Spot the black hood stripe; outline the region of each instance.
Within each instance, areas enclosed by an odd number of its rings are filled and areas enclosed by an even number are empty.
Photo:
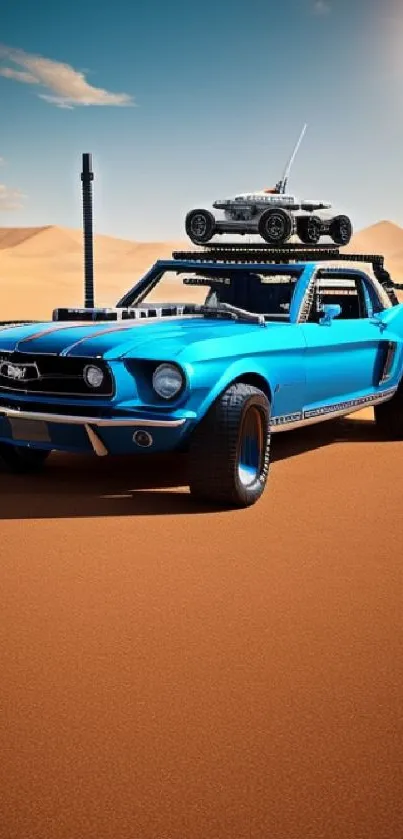
[[[84,322],[66,323],[55,325],[50,328],[43,329],[29,336],[27,336],[18,340],[15,346],[15,351],[18,351],[21,344],[29,342],[61,330],[71,328],[80,328],[78,327],[93,325],[88,323],[88,321],[82,321]]]
[[[88,340],[110,334],[132,329],[137,327],[149,325],[156,323],[156,322],[177,320],[181,322],[185,319],[196,319],[200,316],[191,314],[191,315],[153,317],[148,319],[130,320],[97,332],[92,335],[88,335],[74,342],[62,350],[59,354],[61,356],[66,356],[75,348]]]

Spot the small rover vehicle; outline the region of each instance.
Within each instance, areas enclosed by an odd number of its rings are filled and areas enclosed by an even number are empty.
[[[235,197],[216,201],[212,205],[215,210],[223,211],[223,219],[217,218],[207,209],[194,209],[187,214],[185,221],[186,233],[194,244],[207,244],[215,234],[231,233],[245,235],[259,234],[263,240],[273,246],[282,246],[296,235],[303,244],[315,246],[323,236],[330,237],[333,242],[340,246],[346,246],[352,237],[353,229],[349,216],[335,214],[330,203],[311,199],[301,199],[285,192],[291,168],[306,129],[305,125],[282,178],[274,188],[236,195]]]

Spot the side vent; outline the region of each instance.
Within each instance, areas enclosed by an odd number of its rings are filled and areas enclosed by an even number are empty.
[[[379,385],[381,385],[388,381],[391,377],[392,370],[397,348],[397,343],[393,342],[385,342],[386,345],[384,349],[384,359],[380,377],[379,381]]]

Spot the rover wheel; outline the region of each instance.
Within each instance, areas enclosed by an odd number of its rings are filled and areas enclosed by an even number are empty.
[[[397,391],[393,397],[386,402],[382,403],[374,408],[374,412],[376,424],[382,436],[390,440],[403,440],[403,383],[401,383]]]
[[[202,244],[206,243],[211,239],[215,232],[215,219],[212,213],[206,210],[200,209],[196,209],[187,214],[185,222],[185,227],[188,237],[196,244]]]
[[[329,232],[331,237],[336,244],[343,246],[348,244],[352,236],[353,230],[351,221],[346,215],[339,215],[334,218],[330,224]]]
[[[13,444],[0,443],[0,460],[5,466],[8,471],[16,473],[23,473],[39,471],[50,453],[50,450],[37,449],[11,445]]]
[[[246,507],[255,503],[261,496],[266,485],[269,468],[270,436],[269,418],[270,414],[270,404],[265,394],[255,387],[241,383],[235,383],[228,388],[216,401],[195,431],[189,449],[190,489],[192,496],[226,506]]]
[[[298,218],[297,227],[298,236],[303,244],[313,245],[317,244],[320,239],[322,231],[322,223],[320,217],[313,215]]]
[[[293,231],[293,226],[291,217],[286,211],[280,208],[278,209],[273,208],[265,211],[259,219],[258,230],[261,237],[268,243],[275,246],[284,244],[290,237]]]

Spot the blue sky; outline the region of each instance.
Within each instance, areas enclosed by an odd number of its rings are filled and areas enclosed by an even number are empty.
[[[0,0],[1,39],[0,54],[0,101],[2,114],[0,140],[0,226],[60,225],[78,228],[81,224],[80,181],[81,152],[92,151],[96,178],[94,188],[96,232],[138,240],[184,238],[183,215],[194,206],[208,206],[217,198],[275,183],[305,120],[309,126],[291,176],[290,190],[305,197],[321,198],[350,213],[357,228],[387,218],[403,225],[403,57],[403,5],[397,0],[204,0],[196,4],[185,0],[70,0],[40,0]]]

